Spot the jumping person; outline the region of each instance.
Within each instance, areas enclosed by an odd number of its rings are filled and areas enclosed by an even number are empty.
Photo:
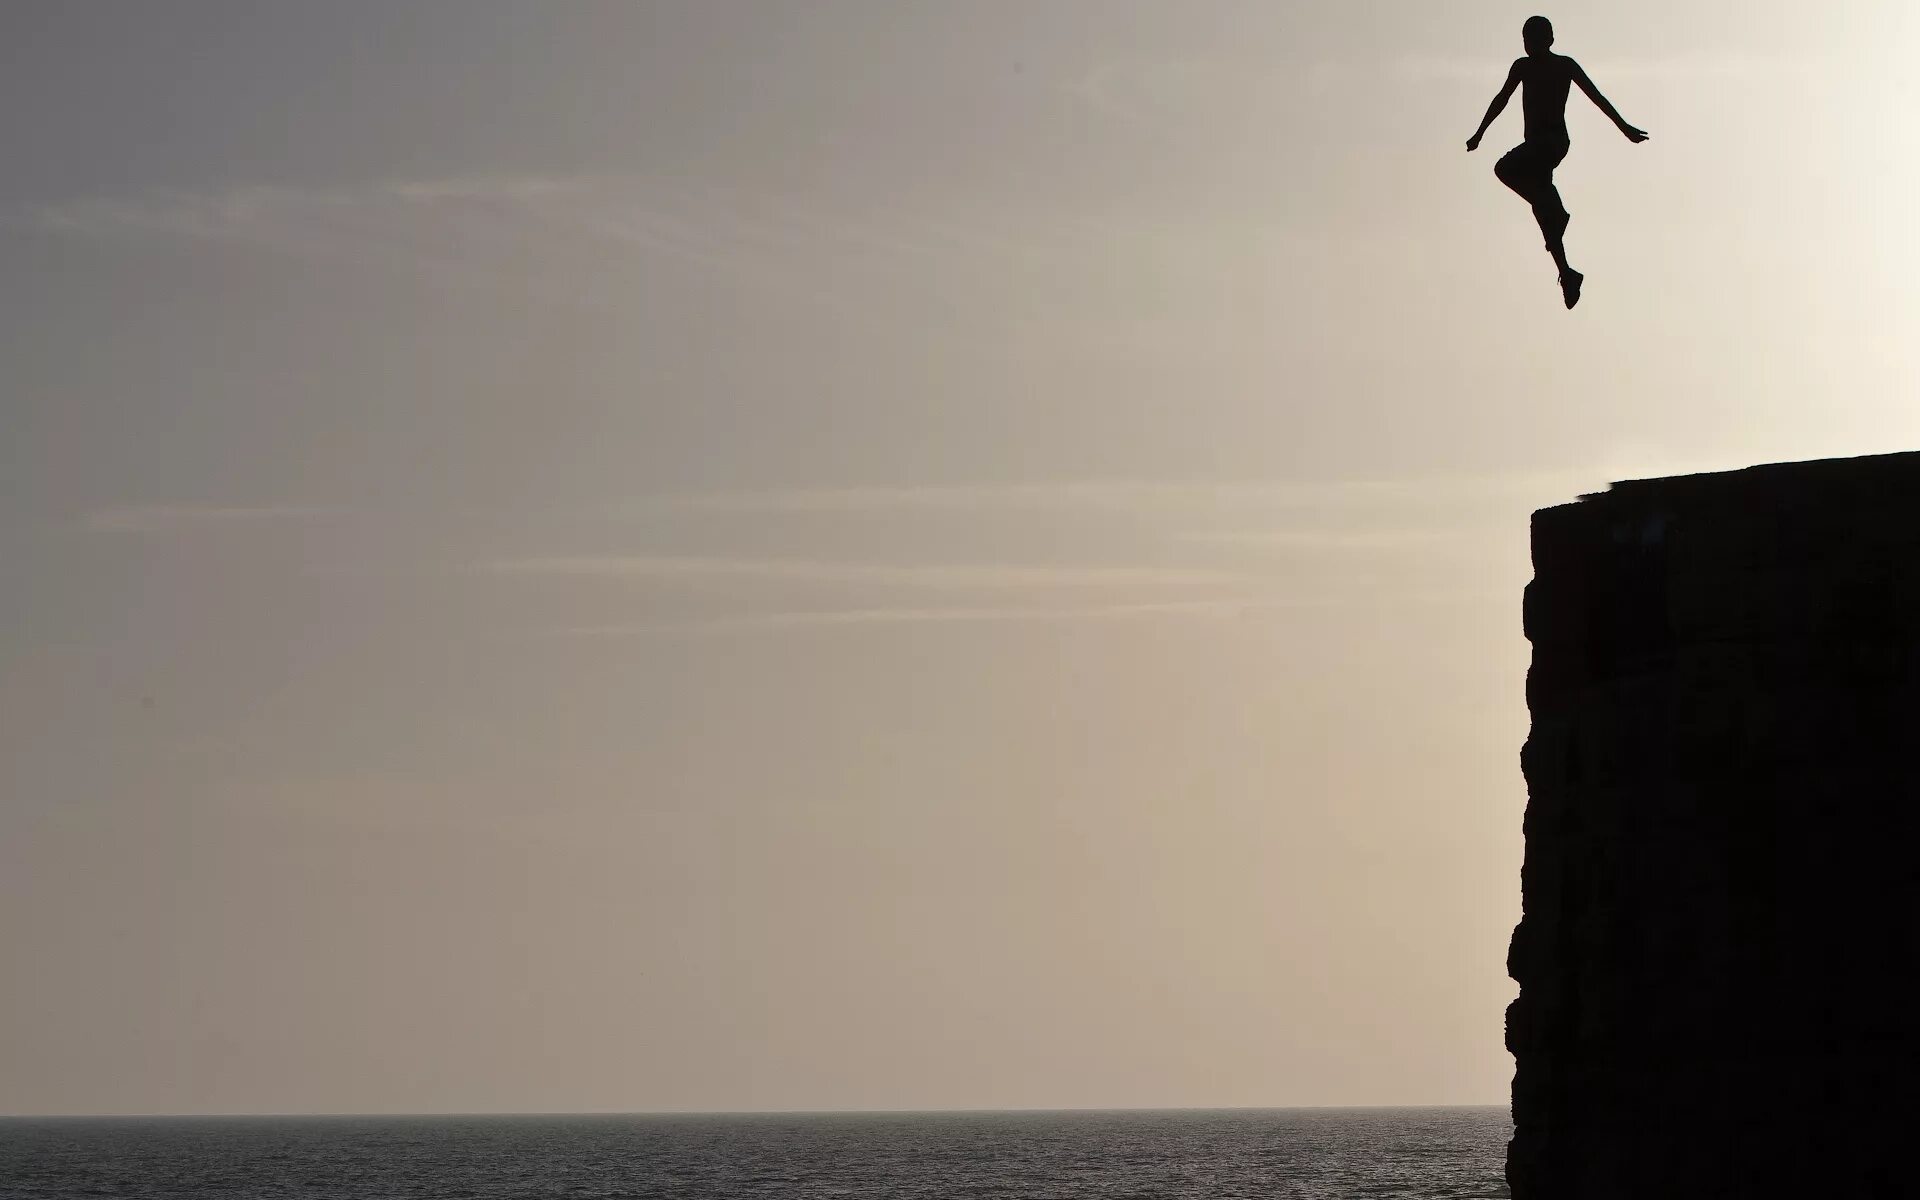
[[[1543,16],[1532,16],[1522,26],[1526,56],[1514,61],[1504,85],[1494,98],[1474,135],[1466,143],[1468,151],[1477,149],[1488,127],[1501,114],[1516,87],[1523,87],[1524,141],[1499,160],[1494,171],[1499,180],[1529,202],[1557,269],[1565,306],[1570,309],[1578,302],[1584,276],[1568,264],[1562,239],[1570,219],[1551,176],[1571,147],[1564,114],[1571,84],[1576,84],[1631,142],[1644,142],[1650,135],[1628,124],[1572,58],[1550,52],[1554,39],[1551,23]]]

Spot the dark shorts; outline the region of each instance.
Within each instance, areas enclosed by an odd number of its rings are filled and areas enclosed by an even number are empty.
[[[1556,140],[1525,141],[1511,150],[1498,161],[1495,168],[1496,175],[1509,186],[1525,195],[1530,187],[1541,187],[1551,185],[1553,171],[1565,158],[1570,148],[1570,141]]]

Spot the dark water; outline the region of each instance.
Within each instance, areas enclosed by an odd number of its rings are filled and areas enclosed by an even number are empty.
[[[716,1116],[88,1119],[0,1119],[0,1196],[10,1200],[92,1197],[377,1200],[392,1198],[646,1197],[730,1200],[1037,1198],[1405,1198],[1409,1200],[1507,1196],[1500,1170],[1510,1124],[1503,1108]]]

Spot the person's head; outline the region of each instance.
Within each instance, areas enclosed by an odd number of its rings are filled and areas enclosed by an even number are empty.
[[[1543,16],[1536,15],[1527,19],[1523,26],[1523,41],[1527,54],[1536,56],[1548,53],[1554,41],[1553,29],[1550,21]]]

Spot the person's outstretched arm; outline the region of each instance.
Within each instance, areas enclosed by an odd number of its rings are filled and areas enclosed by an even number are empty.
[[[1577,62],[1569,61],[1572,67],[1573,80],[1594,104],[1611,120],[1630,141],[1637,143],[1647,140],[1650,135],[1644,131],[1629,125],[1610,102],[1600,92]]]
[[[1503,110],[1520,82],[1520,62],[1516,61],[1510,69],[1506,82],[1491,102],[1476,132],[1471,136],[1466,145],[1469,152],[1477,149],[1487,129]]]

